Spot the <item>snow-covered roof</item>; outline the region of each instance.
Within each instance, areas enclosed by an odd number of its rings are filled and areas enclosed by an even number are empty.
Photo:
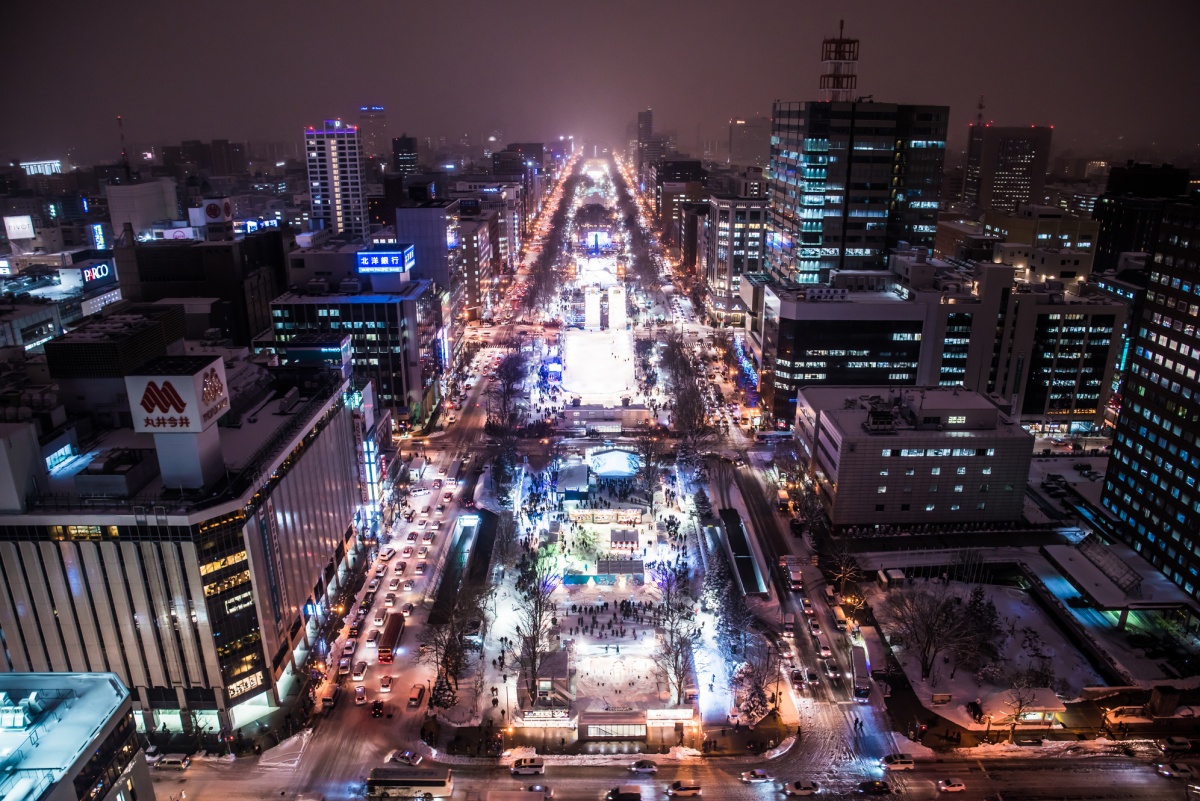
[[[638,473],[641,464],[640,459],[636,454],[626,451],[613,449],[594,453],[591,457],[590,462],[592,470],[601,478],[628,478],[634,476]]]

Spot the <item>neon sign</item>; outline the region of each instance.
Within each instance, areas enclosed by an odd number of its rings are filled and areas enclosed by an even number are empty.
[[[415,265],[415,252],[413,246],[407,246],[403,250],[389,251],[363,251],[356,254],[357,272],[361,274],[378,273],[402,273],[411,271]]]

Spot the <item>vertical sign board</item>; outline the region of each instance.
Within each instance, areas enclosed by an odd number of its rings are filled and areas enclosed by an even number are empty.
[[[283,607],[286,602],[279,576],[280,571],[277,527],[274,515],[273,501],[268,498],[267,502],[259,507],[257,521],[267,572],[267,583],[271,598],[272,611],[277,632],[283,637]]]

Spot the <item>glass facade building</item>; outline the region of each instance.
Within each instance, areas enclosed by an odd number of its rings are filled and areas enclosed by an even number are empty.
[[[1200,203],[1177,203],[1166,206],[1152,263],[1148,267],[1149,279],[1131,348],[1123,397],[1102,499],[1104,506],[1119,519],[1119,530],[1130,546],[1194,598],[1200,598],[1200,490],[1196,489],[1200,468],[1200,320]]]
[[[823,283],[832,270],[885,269],[885,257],[901,240],[916,245],[931,245],[935,235],[949,108],[864,102],[776,102],[773,107],[769,183],[772,214],[767,253],[769,272],[778,279],[802,284]]]

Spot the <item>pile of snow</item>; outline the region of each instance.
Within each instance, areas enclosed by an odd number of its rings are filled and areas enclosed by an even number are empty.
[[[681,746],[675,746],[670,749],[667,758],[675,760],[681,760],[697,758],[702,756],[701,752],[693,748]]]
[[[220,762],[231,763],[236,761],[236,756],[231,753],[210,753],[206,751],[202,751],[192,756],[192,762],[201,762],[216,763]]]
[[[277,767],[294,768],[298,766],[304,750],[311,738],[312,730],[306,729],[262,753],[259,763],[259,767]]]
[[[519,759],[537,757],[536,749],[532,747],[517,747],[503,752],[500,760],[501,764],[510,764]]]
[[[896,747],[896,752],[908,754],[915,757],[920,756],[934,756],[936,753],[933,749],[910,739],[900,734],[893,733],[892,737]]]
[[[788,752],[795,742],[795,736],[789,736],[782,741],[778,746],[768,751],[764,754],[765,758],[770,759],[774,759]]]

